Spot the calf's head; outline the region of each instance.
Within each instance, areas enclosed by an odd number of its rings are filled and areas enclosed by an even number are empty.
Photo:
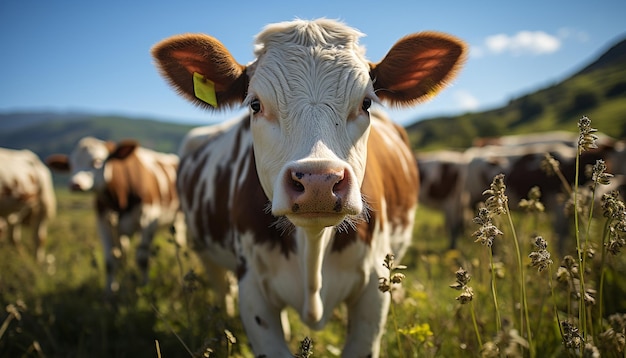
[[[162,74],[182,95],[197,105],[210,109],[245,103],[250,109],[250,120],[257,171],[263,189],[270,200],[273,215],[286,217],[297,226],[325,227],[339,224],[347,217],[361,215],[364,210],[363,197],[360,190],[365,174],[370,123],[370,105],[383,100],[393,105],[406,106],[427,99],[454,77],[464,58],[465,46],[461,41],[444,34],[429,32],[406,36],[394,45],[384,59],[378,63],[368,62],[358,41],[361,33],[335,21],[323,19],[312,21],[297,20],[268,26],[255,38],[255,60],[249,65],[240,65],[218,39],[202,34],[187,34],[175,36],[158,43],[151,51]]]
[[[69,155],[63,154],[55,154],[51,155],[46,158],[46,164],[52,169],[57,171],[70,173],[69,186],[71,190],[78,191],[96,191],[105,187],[108,174],[105,168],[105,161],[113,159],[123,159],[133,152],[138,145],[135,141],[123,141],[118,144],[108,141],[104,141],[91,137],[84,137],[77,144]]]

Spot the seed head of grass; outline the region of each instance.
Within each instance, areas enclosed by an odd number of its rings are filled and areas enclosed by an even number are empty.
[[[455,272],[456,278],[456,282],[448,286],[454,289],[463,291],[456,299],[462,304],[468,303],[472,301],[474,294],[473,289],[469,286],[467,286],[468,282],[470,281],[471,277],[467,271],[461,267]]]
[[[475,242],[479,242],[485,246],[491,247],[493,243],[497,236],[502,236],[503,232],[500,230],[492,223],[491,214],[488,208],[483,208],[479,209],[478,214],[472,221],[481,227],[471,235],[476,238]]]
[[[598,346],[602,348],[603,351],[610,352],[618,352],[623,353],[626,349],[626,314],[615,313],[609,316],[608,321],[610,327],[606,330],[598,335]]]
[[[500,357],[500,350],[496,343],[491,341],[489,341],[484,344],[481,351],[481,357],[486,358],[495,358]]]
[[[606,172],[607,168],[605,161],[601,159],[596,161],[596,162],[591,168],[591,174],[590,176],[593,182],[598,184],[605,185],[609,185],[612,177],[614,176],[611,174]]]
[[[308,358],[312,356],[313,352],[313,344],[312,340],[308,337],[306,337],[300,342],[299,353],[294,356],[297,358]]]
[[[597,132],[597,129],[591,127],[591,120],[587,116],[583,116],[583,117],[579,119],[578,126],[579,130],[578,147],[578,153],[581,154],[582,152],[597,148],[596,140],[598,139],[598,136],[592,133]]]
[[[615,256],[620,253],[621,249],[626,245],[626,233],[618,231],[615,227],[611,226],[609,229],[609,241],[605,244],[607,252]]]
[[[488,210],[494,215],[507,214],[507,208],[508,198],[505,194],[506,187],[504,181],[504,174],[499,174],[494,177],[489,189],[483,192],[483,195],[489,195],[489,197],[485,200],[485,204]]]
[[[583,339],[579,332],[579,329],[575,325],[568,321],[562,321],[561,326],[563,333],[563,343],[566,348],[579,349],[583,343]]]
[[[591,207],[593,194],[590,188],[582,186],[578,188],[577,194],[571,193],[567,199],[564,204],[564,211],[567,216],[572,216],[577,209],[579,216],[583,214],[585,209]],[[575,198],[577,201],[577,206],[576,203]]]
[[[533,241],[534,247],[535,245],[535,250],[528,255],[531,260],[531,264],[533,267],[537,267],[538,271],[541,272],[550,266],[553,262],[549,251],[547,251],[547,241],[540,236],[537,236]]]
[[[549,153],[545,153],[544,158],[540,164],[540,168],[541,168],[543,172],[550,176],[556,175],[557,171],[559,171],[560,166],[560,162],[551,155]]]
[[[545,211],[545,206],[540,202],[541,196],[541,192],[539,186],[533,186],[529,191],[528,195],[528,199],[521,199],[518,205],[520,209],[526,212],[535,212],[539,213]]]
[[[619,197],[619,191],[614,190],[602,195],[601,202],[601,206],[603,210],[603,215],[608,218],[619,222],[620,221],[626,223],[626,207],[623,201]],[[626,224],[623,225],[626,226]]]
[[[406,276],[402,273],[394,271],[406,269],[406,265],[395,265],[395,256],[392,254],[387,254],[384,260],[383,265],[389,272],[389,277],[379,277],[379,284],[378,289],[382,292],[388,292],[392,289],[392,284],[401,284],[405,277]]]
[[[584,347],[583,353],[583,357],[588,358],[600,358],[601,356],[600,352],[597,347],[590,343],[586,343]]]
[[[524,357],[523,350],[528,348],[528,341],[522,337],[516,329],[511,329],[507,330],[503,330],[499,332],[494,341],[498,347],[502,347],[503,351],[505,357]]]

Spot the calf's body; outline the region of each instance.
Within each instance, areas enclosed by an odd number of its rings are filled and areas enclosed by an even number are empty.
[[[38,261],[43,261],[45,254],[44,248],[47,235],[47,226],[49,222],[56,215],[56,200],[50,171],[31,150],[17,150],[0,148],[0,220],[4,220],[0,225],[0,235],[5,228],[9,242],[15,244],[19,243],[21,236],[21,229],[24,224],[31,228],[35,250],[35,255]]]
[[[181,163],[177,184],[192,243],[224,290],[230,286],[219,269],[237,272],[239,294],[239,311],[255,355],[261,357],[292,357],[284,341],[280,313],[287,305],[297,310],[303,322],[315,329],[321,329],[339,304],[348,303],[349,324],[343,357],[377,357],[390,297],[378,290],[379,277],[386,277],[382,264],[387,254],[394,254],[399,261],[410,243],[418,188],[417,168],[404,131],[382,115],[369,109],[372,104],[383,100],[400,105],[412,104],[431,95],[451,78],[463,59],[464,45],[449,36],[435,33],[413,34],[399,41],[382,62],[368,63],[358,42],[361,33],[338,22],[323,19],[312,21],[301,20],[270,25],[256,39],[256,60],[247,66],[238,64],[220,42],[208,35],[190,34],[175,36],[158,44],[153,50],[159,68],[166,79],[183,95],[196,104],[208,108],[244,103],[250,107],[249,116],[225,125],[194,131],[181,146]]]
[[[45,159],[49,167],[62,172],[71,172],[69,186],[73,191],[94,192],[98,232],[104,251],[107,272],[106,287],[107,292],[117,291],[119,285],[115,277],[120,258],[124,255],[131,237],[136,233],[140,233],[141,237],[136,254],[137,263],[143,275],[143,281],[147,282],[149,250],[156,231],[160,227],[175,225],[179,237],[178,242],[184,243],[184,222],[175,186],[176,174],[179,160],[177,155],[157,152],[141,147],[134,141],[125,141],[118,143],[104,141],[91,137],[86,137],[80,140],[69,156],[62,154],[54,154]]]

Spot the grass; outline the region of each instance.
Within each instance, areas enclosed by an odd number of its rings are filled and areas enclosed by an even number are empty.
[[[450,252],[441,214],[421,206],[417,213],[413,246],[402,261],[402,290],[394,290],[401,284],[391,284],[393,302],[381,348],[381,357],[464,357],[468,356],[583,357],[596,348],[604,357],[626,357],[623,337],[626,329],[626,259],[617,250],[624,233],[619,233],[619,208],[605,217],[598,208],[595,216],[584,210],[579,219],[579,238],[572,237],[562,258],[550,249],[557,246],[548,213],[507,211],[489,217],[489,223],[500,230],[490,246],[481,245],[477,234],[481,225],[471,225],[456,249]],[[142,287],[137,286],[138,271],[130,260],[122,270],[120,294],[111,301],[103,296],[104,266],[90,197],[58,189],[59,216],[50,227],[45,264],[38,265],[30,253],[33,245],[25,239],[20,249],[1,241],[0,261],[0,356],[5,357],[247,357],[251,356],[242,326],[238,319],[225,316],[212,293],[195,256],[171,242],[168,231],[160,232],[154,242],[149,283]],[[289,310],[292,333],[291,350],[307,357],[335,357],[340,353],[348,311],[342,306],[324,330],[314,331],[299,323],[296,312]],[[545,239],[546,246],[537,241],[537,235]],[[507,203],[512,209],[518,203]],[[394,274],[390,268],[389,283]]]

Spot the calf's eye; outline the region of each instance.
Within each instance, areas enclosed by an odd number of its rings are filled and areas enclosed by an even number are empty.
[[[261,111],[261,104],[259,100],[257,99],[255,99],[250,102],[250,107],[253,113],[255,114]]]
[[[370,98],[365,98],[363,101],[362,105],[362,109],[365,111],[366,111],[371,107],[372,101]]]

